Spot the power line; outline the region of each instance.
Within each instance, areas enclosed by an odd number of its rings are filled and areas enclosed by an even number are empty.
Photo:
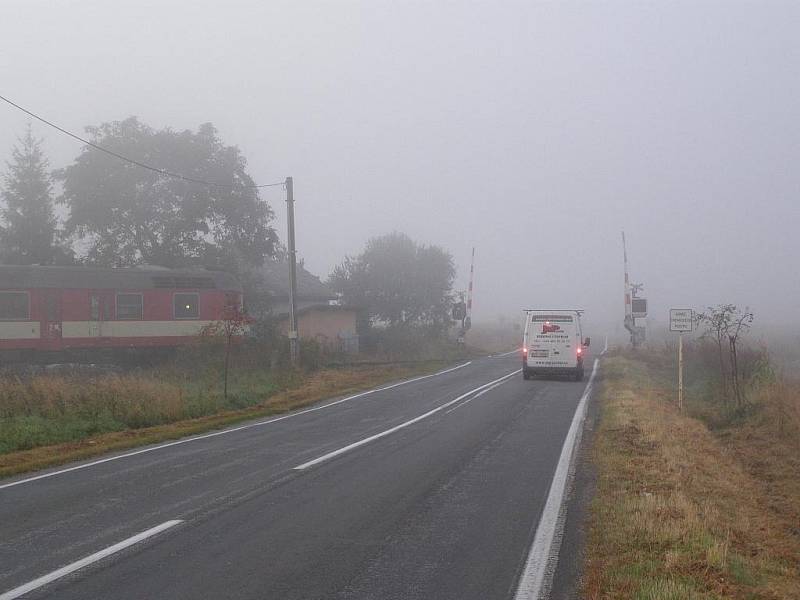
[[[228,184],[220,184],[190,177],[146,164],[130,158],[96,144],[69,131],[44,118],[0,95],[1,100],[45,124],[89,146],[112,156],[116,158],[142,168],[155,172],[163,176],[170,177],[193,183],[214,187],[234,187]],[[245,188],[262,188],[280,186],[284,186],[284,181],[274,183],[258,185],[246,185]]]

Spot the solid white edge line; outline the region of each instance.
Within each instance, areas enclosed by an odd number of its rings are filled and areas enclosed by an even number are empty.
[[[506,379],[520,372],[519,368],[510,373],[492,381],[477,387],[425,413],[391,428],[378,433],[353,443],[333,451],[297,466],[293,470],[304,470],[379,439],[420,421],[444,409],[481,390]]]
[[[0,490],[74,471],[95,466],[109,462],[175,446],[228,434],[281,421],[324,409],[368,395],[392,389],[404,385],[445,374],[465,367],[472,364],[472,360],[445,370],[399,382],[383,387],[365,391],[336,401],[262,421],[201,435],[190,437],[167,443],[130,452],[105,458],[82,464],[14,481],[0,485]]]
[[[564,515],[563,510],[566,499],[565,495],[576,450],[579,444],[588,401],[599,364],[599,359],[595,359],[593,369],[586,387],[577,407],[563,445],[547,498],[515,595],[515,600],[541,600],[549,591],[546,576],[553,576],[547,569],[553,566],[557,558],[560,546]]]
[[[8,591],[0,595],[0,600],[13,600],[65,576],[116,553],[183,522],[182,520],[170,520],[81,559],[18,587]]]

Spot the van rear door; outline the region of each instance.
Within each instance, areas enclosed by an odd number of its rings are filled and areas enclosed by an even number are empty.
[[[529,352],[529,366],[533,368],[573,368],[578,364],[573,345],[576,335],[576,324],[572,315],[554,314],[532,314],[528,328]]]

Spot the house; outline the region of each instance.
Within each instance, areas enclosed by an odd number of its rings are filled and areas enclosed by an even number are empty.
[[[297,269],[297,285],[296,306],[299,338],[315,340],[328,350],[350,352],[358,352],[358,337],[356,331],[358,312],[357,308],[342,306],[336,293],[317,277],[298,264]],[[288,334],[289,324],[289,262],[273,261],[269,260],[260,270],[261,279],[260,292],[261,298],[269,307],[272,317],[277,320],[279,331],[283,334]]]

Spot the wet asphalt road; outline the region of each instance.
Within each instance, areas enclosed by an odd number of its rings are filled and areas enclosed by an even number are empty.
[[[308,599],[313,598],[512,599],[543,508],[566,433],[587,383],[522,379],[517,354],[479,359],[455,370],[280,418],[91,465],[36,480],[0,479],[0,595],[166,522],[181,521],[152,536],[27,593],[23,598],[163,598]]]

